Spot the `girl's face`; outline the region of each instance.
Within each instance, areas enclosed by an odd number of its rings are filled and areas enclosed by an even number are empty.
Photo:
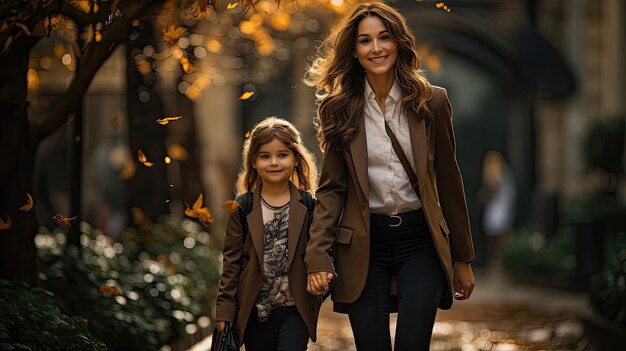
[[[356,56],[359,62],[366,71],[368,75],[381,75],[381,76],[393,74],[395,65],[397,60],[397,43],[392,39],[380,18],[376,16],[369,16],[364,18],[359,22],[357,31]]]
[[[297,161],[294,152],[288,146],[276,138],[265,144],[261,145],[257,156],[253,162],[252,167],[256,169],[263,183],[270,184],[280,185],[288,182],[297,165]]]

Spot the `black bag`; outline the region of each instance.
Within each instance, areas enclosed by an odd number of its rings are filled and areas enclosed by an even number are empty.
[[[211,351],[239,351],[239,338],[237,333],[231,328],[230,323],[226,323],[224,331],[220,331],[216,326],[213,331]]]

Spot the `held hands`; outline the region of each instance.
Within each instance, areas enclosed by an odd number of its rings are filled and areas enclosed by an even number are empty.
[[[216,321],[215,325],[217,329],[221,332],[223,332],[225,328],[227,322],[223,321]]]
[[[326,293],[330,287],[330,283],[334,277],[333,273],[327,272],[316,272],[312,273],[309,273],[307,279],[307,291],[313,295],[322,295]]]
[[[455,299],[460,300],[465,300],[469,298],[472,293],[475,283],[475,278],[470,264],[464,262],[460,262],[456,261],[454,268],[454,279],[453,281],[455,293]]]

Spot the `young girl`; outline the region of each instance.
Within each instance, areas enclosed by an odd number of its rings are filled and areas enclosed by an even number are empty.
[[[216,327],[223,331],[227,323],[233,325],[241,343],[245,344],[247,351],[270,350],[306,350],[309,337],[315,342],[320,299],[307,292],[304,257],[311,214],[307,204],[313,202],[309,192],[316,190],[317,170],[310,152],[303,146],[300,134],[292,124],[285,120],[270,116],[257,124],[244,144],[242,155],[243,169],[237,181],[237,202],[241,205],[241,209],[230,214],[227,222],[223,252],[223,272],[219,281],[216,311]],[[246,214],[246,199],[252,199],[251,210]]]
[[[307,82],[318,89],[318,135],[324,151],[317,201],[306,256],[309,290],[312,294],[325,294],[334,280],[332,295],[335,311],[348,313],[358,351],[392,351],[389,323],[389,312],[398,311],[394,351],[428,350],[437,308],[451,308],[453,295],[459,300],[469,299],[475,284],[470,263],[474,256],[462,181],[456,161],[451,109],[445,89],[432,86],[422,74],[415,39],[401,13],[382,2],[358,3],[326,37],[309,71]],[[334,262],[327,253],[334,243]]]

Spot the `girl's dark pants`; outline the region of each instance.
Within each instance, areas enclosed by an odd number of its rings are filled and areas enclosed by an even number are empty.
[[[422,210],[401,214],[402,224],[394,227],[400,220],[383,215],[372,214],[370,218],[371,234],[369,272],[363,293],[357,301],[347,306],[349,317],[358,351],[391,351],[391,341],[389,325],[390,303],[389,299],[391,279],[393,275],[397,276],[398,292],[398,313],[394,351],[428,351],[434,322],[439,302],[446,284],[445,274],[437,254]]]
[[[250,317],[244,335],[244,344],[247,351],[302,351],[307,349],[309,334],[308,330],[296,307],[293,306],[277,308],[271,311],[266,322],[259,322],[255,307]]]

